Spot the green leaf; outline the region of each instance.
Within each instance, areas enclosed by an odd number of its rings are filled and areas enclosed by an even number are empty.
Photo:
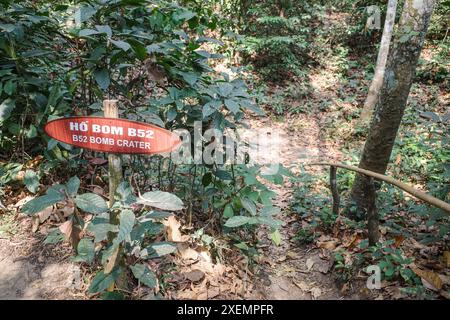
[[[223,170],[216,170],[214,173],[215,176],[222,180],[223,180],[227,181],[232,180],[232,176],[229,171]]]
[[[129,39],[128,41],[131,46],[132,49],[135,53],[137,58],[141,60],[145,60],[147,56],[147,49],[145,45],[139,41],[138,41],[134,39]]]
[[[135,221],[135,217],[134,213],[130,210],[124,210],[120,213],[119,230],[117,237],[114,239],[113,244],[117,246],[129,236],[133,228]]]
[[[39,178],[35,171],[30,170],[26,170],[24,177],[24,182],[28,190],[33,193],[36,193],[39,187]]]
[[[212,173],[210,172],[208,172],[204,174],[202,178],[202,185],[205,187],[209,185],[210,183],[211,185],[212,179]]]
[[[5,93],[6,93],[11,96],[12,95],[15,93],[17,86],[16,82],[14,82],[11,80],[5,84],[3,89]]]
[[[270,206],[266,206],[261,209],[260,215],[263,216],[272,216],[277,214],[281,211],[279,207]]]
[[[77,207],[86,212],[96,214],[102,213],[108,211],[108,207],[106,202],[103,198],[96,194],[92,193],[83,193],[85,194],[78,195],[75,199],[75,203]]]
[[[103,300],[124,300],[125,298],[124,294],[120,292],[105,292],[101,294],[100,298]]]
[[[151,288],[152,288],[156,287],[157,283],[156,277],[154,273],[146,266],[142,264],[136,264],[133,266],[129,266],[132,271],[134,276],[142,283]]]
[[[244,199],[241,199],[242,206],[250,213],[254,216],[257,214],[256,208],[256,204],[255,206],[254,202],[247,198],[242,198]]]
[[[59,228],[55,228],[57,229],[52,230],[47,236],[44,242],[44,244],[55,244],[63,242],[65,238],[65,235],[60,232]]]
[[[217,111],[217,110],[212,102],[208,102],[203,106],[202,115],[203,113],[203,118],[205,118]]]
[[[225,224],[226,227],[233,228],[242,226],[246,224],[250,221],[251,218],[250,217],[242,216],[234,216],[227,220],[227,221]]]
[[[276,246],[279,246],[281,243],[281,235],[279,231],[280,230],[275,230],[274,232],[270,234],[271,239]]]
[[[182,72],[179,74],[181,74],[183,78],[189,85],[193,86],[198,80],[198,75],[194,73],[190,73]]]
[[[43,210],[48,207],[53,205],[60,201],[64,200],[64,196],[62,194],[52,193],[31,200],[24,205],[21,210],[24,213],[28,215],[32,215],[37,213]]]
[[[75,19],[77,23],[82,23],[88,20],[97,13],[97,9],[92,6],[88,5],[78,9],[75,14]]]
[[[223,213],[223,217],[226,218],[230,218],[234,216],[234,212],[231,204],[227,204],[225,208]]]
[[[93,35],[95,35],[101,33],[96,30],[90,29],[82,29],[84,30],[80,30],[78,34],[79,37],[87,37]]]
[[[269,226],[273,229],[277,229],[281,227],[282,223],[280,220],[273,219],[271,216],[261,216],[257,218],[258,222],[259,223],[264,224]]]
[[[105,274],[102,270],[96,275],[92,281],[88,291],[91,294],[99,293],[104,291],[110,287],[118,278],[122,272],[122,268],[118,267],[115,267],[109,274]]]
[[[104,69],[96,69],[94,72],[94,78],[97,83],[102,90],[106,91],[108,88],[110,84],[110,78],[109,73],[107,69],[103,68]]]
[[[88,231],[93,233],[95,238],[94,241],[97,243],[107,239],[108,232],[118,232],[118,226],[110,224],[107,220],[108,219],[102,219],[96,218],[88,225],[87,229]]]
[[[14,30],[15,32],[16,26],[13,24],[0,24],[0,29],[1,29],[6,32],[9,33],[13,32]]]
[[[228,83],[219,83],[219,87],[218,88],[219,94],[223,97],[228,97],[232,91],[233,91],[234,87],[232,84]]]
[[[169,217],[173,215],[172,213],[161,211],[152,211],[144,216],[145,219],[164,219]]]
[[[242,250],[243,250],[247,251],[249,248],[247,244],[243,242],[238,243],[233,245]]]
[[[116,40],[110,40],[115,46],[121,49],[126,52],[127,51],[131,48],[131,45],[124,41]]]
[[[227,99],[225,99],[224,103],[228,110],[236,114],[240,109],[239,105],[233,100]]]
[[[97,25],[95,26],[97,30],[101,33],[102,33],[106,34],[110,39],[112,36],[112,32],[111,28],[107,25]]]
[[[138,203],[139,203],[160,209],[165,210],[173,211],[177,211],[183,209],[183,204],[182,200],[175,195],[171,193],[159,191],[151,191],[153,192],[148,192],[139,197]]]
[[[78,244],[77,248],[78,254],[74,259],[74,261],[79,262],[83,262],[90,263],[93,261],[95,253],[94,248],[94,242],[88,239],[82,238]]]
[[[172,253],[176,251],[177,250],[177,246],[173,243],[169,242],[158,242],[160,243],[155,243],[151,245],[146,248],[150,255],[149,257],[151,258],[164,256]]]
[[[80,181],[78,177],[76,176],[70,178],[66,185],[67,192],[69,195],[70,196],[75,196],[77,193],[80,186]]]
[[[9,99],[5,99],[0,106],[0,123],[1,123],[8,119],[12,111],[15,107],[15,100]]]

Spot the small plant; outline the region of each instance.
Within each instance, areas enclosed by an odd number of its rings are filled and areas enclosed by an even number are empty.
[[[57,203],[73,210],[67,221],[57,229],[49,234],[46,242],[56,242],[61,240],[60,231],[69,239],[77,254],[73,259],[78,262],[90,264],[101,264],[102,268],[92,280],[89,289],[89,294],[97,294],[116,289],[124,289],[128,287],[126,276],[130,274],[143,284],[151,288],[157,287],[158,282],[156,274],[150,269],[144,260],[160,257],[174,252],[177,248],[174,243],[164,241],[154,242],[155,237],[161,234],[164,229],[161,220],[171,215],[167,211],[177,211],[183,209],[183,203],[178,197],[170,193],[158,191],[147,192],[136,197],[130,186],[124,182],[119,185],[116,193],[114,205],[109,208],[105,200],[97,194],[91,193],[78,194],[80,181],[77,177],[73,177],[64,185],[55,185],[49,188],[45,194],[26,203],[22,208],[22,212],[29,215],[34,215]],[[92,215],[92,220],[86,221],[86,214]],[[156,211],[148,208],[155,208],[166,211]],[[84,236],[80,239],[83,230]]]

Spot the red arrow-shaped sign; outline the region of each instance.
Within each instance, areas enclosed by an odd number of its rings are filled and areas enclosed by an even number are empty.
[[[91,150],[112,153],[135,154],[153,154],[169,152],[174,150],[180,146],[181,142],[178,135],[159,127],[145,123],[121,119],[98,117],[70,117],[51,121],[46,124],[44,130],[52,138],[64,143]]]

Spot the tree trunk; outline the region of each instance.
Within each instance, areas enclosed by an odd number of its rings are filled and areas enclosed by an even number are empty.
[[[406,0],[404,6],[398,29],[388,61],[382,87],[379,95],[369,131],[359,166],[361,168],[384,174],[387,168],[398,129],[402,119],[418,61],[434,5],[436,0]],[[356,212],[351,212],[350,216],[357,219],[364,219],[367,206],[367,192],[369,184],[369,178],[361,174],[357,174],[350,196],[356,205]]]
[[[364,125],[368,122],[378,100],[378,94],[382,86],[388,54],[394,26],[397,6],[397,0],[389,0],[386,15],[382,37],[378,54],[375,72],[368,92],[360,118],[360,124]]]

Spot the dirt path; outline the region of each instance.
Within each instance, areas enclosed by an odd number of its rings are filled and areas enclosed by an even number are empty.
[[[19,233],[9,237],[3,237],[0,233],[0,300],[21,299],[81,299],[85,296],[82,292],[82,286],[79,267],[68,260],[70,254],[70,250],[67,246],[59,245],[57,246],[43,243],[44,237],[32,233],[29,221],[24,220],[20,225],[9,226]],[[0,214],[0,219],[5,218],[9,213]]]
[[[299,218],[291,213],[289,209],[293,188],[291,182],[286,182],[283,186],[271,186],[278,196],[275,202],[282,210],[278,218],[284,222],[280,232],[282,237],[281,246],[272,245],[271,239],[267,239],[267,230],[260,229],[259,239],[264,239],[260,249],[262,258],[258,278],[255,282],[255,290],[249,295],[248,299],[278,299],[299,300],[322,299],[357,299],[357,296],[343,296],[330,272],[332,265],[331,252],[312,246],[302,246],[292,239],[301,227],[301,222]],[[320,117],[304,114],[302,117],[281,122],[273,122],[268,119],[260,120],[251,120],[250,124],[252,128],[264,128],[272,137],[276,136],[279,140],[280,150],[273,158],[278,158],[279,162],[296,174],[300,173],[300,164],[323,160],[339,160],[341,156],[336,145],[324,142],[321,132]],[[322,169],[309,167],[305,169],[310,173]],[[267,148],[267,153],[274,152],[273,149]]]

